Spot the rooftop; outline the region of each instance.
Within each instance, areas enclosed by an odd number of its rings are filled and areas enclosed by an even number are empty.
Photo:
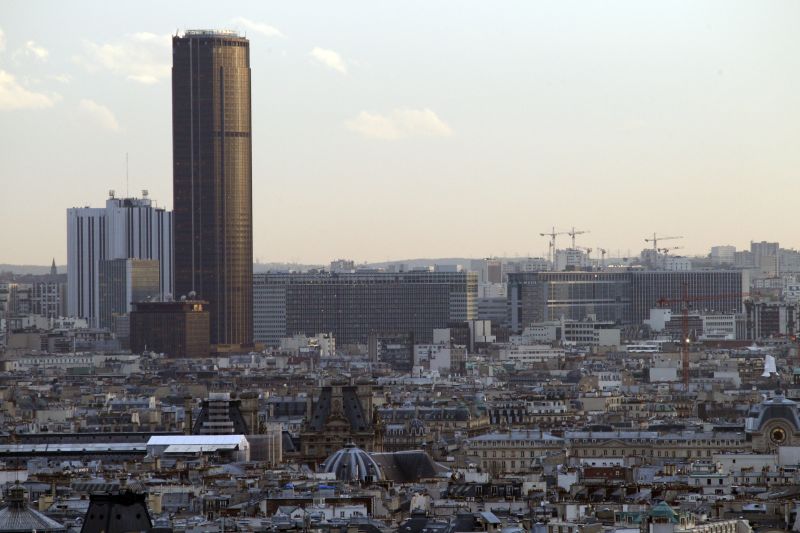
[[[231,37],[240,38],[242,37],[237,30],[223,29],[216,30],[212,29],[193,29],[191,30],[186,30],[184,33],[184,37],[200,36],[207,37]]]

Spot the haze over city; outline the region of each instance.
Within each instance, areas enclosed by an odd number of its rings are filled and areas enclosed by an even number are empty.
[[[103,202],[109,190],[136,195],[145,188],[157,204],[172,208],[171,36],[185,28],[230,27],[248,35],[252,49],[254,259],[325,263],[336,256],[372,261],[421,257],[546,256],[548,242],[539,232],[574,226],[591,230],[581,244],[637,254],[652,231],[683,236],[684,254],[706,254],[714,243],[747,247],[750,240],[775,240],[785,247],[800,247],[793,223],[795,185],[800,164],[800,65],[797,61],[800,6],[795,2],[557,2],[487,2],[378,4],[367,2],[257,4],[196,2],[79,3],[7,2],[0,7],[0,178],[4,192],[0,218],[0,263],[66,263],[64,209]],[[125,153],[129,154],[129,180],[126,184]]]
[[[800,2],[719,0],[268,2],[37,2],[0,2],[0,503],[0,533],[771,533],[800,531],[800,244],[795,222],[800,145]]]

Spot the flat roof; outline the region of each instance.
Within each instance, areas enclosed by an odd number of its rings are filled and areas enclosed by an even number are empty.
[[[157,435],[150,438],[147,443],[147,446],[196,445],[209,445],[213,446],[230,445],[237,445],[247,441],[244,435]]]
[[[219,37],[231,37],[242,38],[238,31],[229,29],[192,29],[184,31],[184,36],[196,36]]]
[[[7,454],[36,453],[40,454],[57,453],[65,454],[74,453],[78,454],[83,453],[103,453],[146,452],[146,448],[144,444],[140,442],[136,443],[123,443],[109,442],[107,443],[60,443],[0,445],[0,455]]]
[[[164,451],[165,454],[197,453],[212,452],[222,450],[235,450],[238,448],[238,444],[174,444],[168,446]]]

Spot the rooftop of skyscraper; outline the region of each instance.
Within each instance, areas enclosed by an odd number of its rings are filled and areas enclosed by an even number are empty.
[[[243,37],[238,31],[229,29],[192,29],[190,30],[185,30],[183,36],[186,37],[200,36],[205,37],[230,37],[239,38]]]

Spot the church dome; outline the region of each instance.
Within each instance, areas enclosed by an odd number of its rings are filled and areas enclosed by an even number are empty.
[[[337,480],[346,481],[365,481],[368,477],[372,480],[380,480],[384,478],[383,473],[380,467],[370,454],[352,444],[349,444],[334,453],[326,459],[322,466],[322,471],[326,473],[334,473]]]

